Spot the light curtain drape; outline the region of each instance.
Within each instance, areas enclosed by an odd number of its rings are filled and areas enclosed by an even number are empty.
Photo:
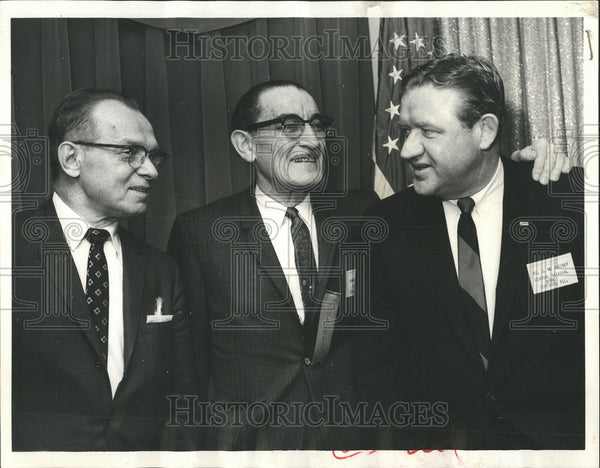
[[[503,78],[509,114],[509,119],[503,140],[503,147],[505,155],[530,143],[532,139],[542,137],[561,141],[565,137],[580,135],[583,131],[583,22],[581,18],[444,18],[439,20],[441,32],[447,51],[481,55],[493,61]]]
[[[327,187],[337,193],[346,189],[372,188],[372,117],[374,113],[373,86],[369,60],[350,60],[344,57],[315,60],[299,57],[289,60],[275,56],[251,57],[243,47],[235,58],[233,41],[228,47],[226,56],[219,59],[183,59],[188,54],[184,48],[172,55],[172,36],[167,30],[192,30],[197,36],[270,40],[277,37],[294,44],[294,37],[302,40],[336,34],[353,42],[368,36],[368,21],[363,18],[323,18],[217,19],[172,18],[134,21],[125,19],[12,19],[12,77],[15,127],[22,137],[32,130],[45,137],[52,110],[64,96],[74,89],[86,87],[113,88],[133,97],[153,125],[159,143],[173,158],[164,168],[150,198],[147,214],[126,222],[133,233],[161,249],[166,246],[172,222],[176,214],[227,196],[246,188],[251,183],[250,166],[236,154],[229,141],[229,123],[235,103],[252,86],[268,79],[284,79],[298,81],[310,91],[322,112],[334,117],[337,134],[345,143],[344,164],[331,167]],[[13,160],[13,176],[25,172],[30,179],[13,193],[14,209],[38,202],[49,195],[47,155],[37,164],[33,163],[32,149],[22,158]],[[310,48],[315,53],[324,52],[316,41]],[[44,194],[39,188],[48,187]]]

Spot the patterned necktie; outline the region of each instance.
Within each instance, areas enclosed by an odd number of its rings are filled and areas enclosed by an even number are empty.
[[[109,277],[107,261],[103,249],[104,243],[109,236],[108,230],[89,228],[85,236],[91,244],[88,259],[86,279],[86,300],[92,319],[92,323],[101,343],[102,355],[105,363],[107,360],[108,345],[109,293]]]
[[[286,215],[291,221],[291,233],[294,246],[295,258],[295,262],[300,282],[302,300],[304,307],[305,317],[304,324],[308,323],[308,316],[314,308],[314,303],[312,299],[312,274],[315,263],[314,256],[310,234],[307,227],[300,217],[296,208],[292,207],[286,209]]]
[[[485,368],[487,369],[490,342],[489,325],[481,265],[476,227],[471,215],[475,204],[471,198],[464,198],[457,200],[461,213],[458,225],[458,260],[459,282],[460,286],[468,295],[467,300],[472,307],[469,307],[469,320],[473,327],[477,345],[480,354]]]

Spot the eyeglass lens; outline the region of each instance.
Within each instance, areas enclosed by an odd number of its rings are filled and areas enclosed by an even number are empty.
[[[132,167],[137,168],[141,167],[145,160],[147,156],[155,167],[159,167],[166,158],[165,154],[159,151],[146,152],[146,149],[141,146],[136,145],[132,145],[129,163]]]
[[[304,132],[305,126],[305,122],[301,118],[294,116],[288,116],[283,122],[283,131],[285,135],[292,136],[301,136]],[[310,124],[316,132],[325,132],[330,124],[321,117],[317,116],[310,120]]]

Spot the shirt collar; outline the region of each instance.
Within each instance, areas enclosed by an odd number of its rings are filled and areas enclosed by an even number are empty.
[[[280,228],[285,218],[287,207],[267,195],[256,185],[255,192],[256,201],[264,221],[266,219],[274,222],[277,228]],[[310,194],[306,194],[308,195],[299,203],[295,207],[298,211],[300,217],[307,226],[311,224],[312,214],[312,208],[310,200]]]
[[[503,166],[501,162],[501,158],[499,158],[495,172],[492,178],[484,188],[478,192],[470,196],[475,203],[474,210],[476,212],[482,210],[489,200],[490,202],[495,196],[502,189],[504,180],[504,173]],[[459,209],[457,204],[458,198],[453,200],[446,200],[445,202],[449,203],[458,209]]]
[[[87,231],[91,226],[79,215],[63,201],[58,194],[54,192],[52,200],[66,240],[70,250],[73,251],[77,249],[86,235]],[[118,222],[114,222],[101,228],[109,232],[111,240],[118,255],[120,255],[121,248],[120,239],[118,233]]]

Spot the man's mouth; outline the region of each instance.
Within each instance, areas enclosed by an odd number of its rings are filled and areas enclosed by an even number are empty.
[[[411,163],[411,167],[412,167],[414,171],[418,171],[426,169],[430,167],[431,167],[431,165],[422,163]]]
[[[149,187],[140,186],[136,186],[134,187],[130,187],[129,190],[130,190],[146,194],[148,193],[150,189]]]
[[[317,160],[316,157],[309,155],[299,155],[292,158],[291,161],[295,163],[316,163]]]

